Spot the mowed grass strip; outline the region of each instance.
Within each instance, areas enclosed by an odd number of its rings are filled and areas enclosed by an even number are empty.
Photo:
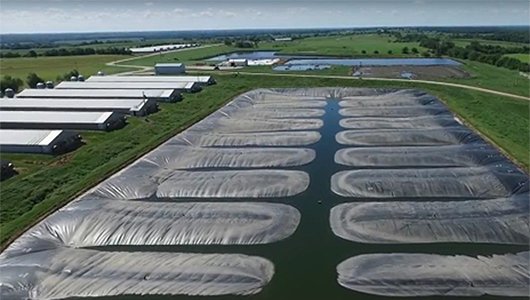
[[[86,77],[95,74],[100,70],[108,74],[135,70],[131,68],[113,67],[105,66],[106,63],[125,58],[130,57],[126,55],[88,55],[84,56],[72,56],[50,57],[22,58],[10,58],[0,59],[0,75],[3,76],[7,75],[25,80],[29,73],[35,73],[45,80],[50,80],[55,81],[57,77],[62,75],[74,69],[78,70],[78,72]]]
[[[162,111],[144,118],[131,118],[128,125],[123,129],[108,133],[90,132],[82,132],[87,144],[74,152],[50,159],[44,159],[42,155],[2,155],[8,159],[12,159],[15,165],[31,166],[24,172],[1,183],[0,238],[3,245],[48,213],[60,207],[87,189],[190,125],[206,116],[237,95],[251,89],[273,87],[376,87],[420,88],[440,97],[450,108],[494,142],[499,145],[522,165],[528,168],[529,140],[528,136],[529,118],[529,102],[462,89],[404,82],[389,83],[389,82],[316,78],[277,77],[245,75],[221,75],[216,77],[219,84],[205,88],[202,92],[195,94],[187,94],[182,102],[171,104],[162,104]]]

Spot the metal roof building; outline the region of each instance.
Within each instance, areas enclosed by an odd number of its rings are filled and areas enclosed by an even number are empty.
[[[169,75],[184,74],[186,70],[184,64],[180,63],[156,63],[154,68],[156,76],[157,75]]]
[[[76,132],[60,130],[22,130],[16,129],[12,130],[8,129],[0,129],[0,152],[23,153],[38,153],[57,154],[66,152],[74,149],[81,145],[81,137]]]
[[[143,116],[158,110],[158,105],[156,101],[148,99],[102,99],[95,101],[89,99],[67,98],[58,99],[50,98],[20,98],[16,99],[4,99],[0,100],[0,110],[9,111],[100,111],[107,112],[109,111],[137,116]]]
[[[68,112],[46,111],[0,111],[0,128],[7,129],[65,129],[88,130],[111,130],[120,128],[125,125],[125,118],[122,114],[110,112]]]
[[[26,89],[16,95],[16,98],[53,98],[57,99],[62,98],[80,98],[97,100],[98,99],[104,100],[109,99],[151,99],[161,102],[173,102],[181,100],[181,96],[179,91],[173,89],[151,90],[116,89]]]
[[[97,82],[93,81],[87,82],[75,82],[63,81],[56,86],[55,89],[113,89],[136,90],[164,90],[168,89],[176,90],[180,92],[199,92],[202,88],[198,83],[192,82]]]
[[[145,82],[195,82],[202,85],[208,85],[215,84],[215,79],[211,76],[91,76],[85,81],[88,82]]]

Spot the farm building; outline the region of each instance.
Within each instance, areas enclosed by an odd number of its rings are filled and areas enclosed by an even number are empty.
[[[0,111],[0,127],[4,129],[64,129],[87,130],[104,130],[108,131],[120,128],[125,125],[125,118],[122,114],[111,112],[76,112],[42,111]]]
[[[180,92],[197,92],[201,90],[201,86],[197,83],[193,82],[92,82],[70,82],[64,81],[57,85],[55,89],[111,89],[144,90],[156,90],[171,89],[176,90]]]
[[[215,84],[215,79],[211,76],[92,76],[87,79],[88,82],[145,82],[193,82],[197,83],[201,85],[210,85]]]
[[[31,130],[9,129],[0,129],[0,152],[23,153],[35,153],[58,154],[67,152],[73,150],[81,145],[81,137],[76,132],[61,130]]]
[[[144,53],[150,53],[168,51],[176,50],[195,47],[199,46],[199,44],[170,44],[166,45],[161,45],[145,47],[133,48],[128,49],[133,53],[135,54]]]
[[[248,66],[248,60],[246,59],[241,59],[237,58],[239,59],[229,59],[227,62],[228,65],[233,66]]]
[[[114,89],[26,89],[15,96],[18,98],[53,98],[57,99],[68,98],[80,98],[97,100],[118,99],[151,99],[160,102],[175,102],[181,100],[181,95],[179,91],[173,89],[151,90]]]
[[[0,174],[0,181],[2,181],[11,177],[15,175],[16,173],[14,166],[10,161],[1,159],[3,160],[0,160],[0,165],[1,169]],[[1,144],[0,147],[1,149]]]
[[[155,74],[158,75],[167,75],[184,74],[185,72],[185,65],[181,63],[157,63],[154,68],[155,70]]]
[[[0,100],[0,110],[9,111],[102,111],[107,112],[109,111],[137,116],[143,116],[158,111],[158,105],[155,100],[145,99],[108,99],[95,101],[91,100],[74,98],[70,99],[66,98],[59,99],[47,98],[20,98],[18,99]]]

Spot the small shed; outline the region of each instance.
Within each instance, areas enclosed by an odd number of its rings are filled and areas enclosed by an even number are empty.
[[[72,131],[58,130],[42,130],[8,129],[0,129],[0,151],[6,153],[34,153],[59,154],[74,150],[82,144],[81,139],[78,133]]]
[[[155,66],[155,74],[158,75],[171,75],[184,74],[186,70],[185,69],[185,65],[181,63],[157,63]]]

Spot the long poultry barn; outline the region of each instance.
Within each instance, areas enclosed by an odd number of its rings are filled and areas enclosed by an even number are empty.
[[[0,129],[0,151],[6,153],[33,153],[56,154],[67,152],[76,148],[81,145],[81,138],[78,133],[72,131],[62,130],[36,130],[4,129]]]
[[[198,84],[203,86],[208,85],[212,85],[216,83],[215,79],[211,76],[117,76],[92,76],[87,79],[86,82],[150,82],[194,82]]]
[[[0,100],[0,110],[5,111],[96,111],[107,112],[109,111],[136,116],[143,116],[158,111],[158,105],[155,100],[149,99],[102,99],[95,101],[89,99],[67,98],[48,98],[44,99],[40,98],[20,98],[18,99],[8,99]]]
[[[3,129],[63,129],[86,130],[101,130],[108,131],[121,128],[125,125],[125,118],[122,114],[111,112],[71,112],[49,111],[0,111],[0,127]]]
[[[58,84],[54,89],[112,89],[135,90],[157,90],[172,89],[181,92],[199,92],[202,88],[200,85],[194,82],[121,82],[89,82],[69,81],[65,81]]]
[[[145,90],[123,89],[26,89],[16,95],[16,98],[49,98],[60,99],[65,98],[70,99],[74,98],[100,100],[115,99],[148,99],[160,102],[175,102],[182,99],[180,92],[174,89],[155,89]]]

